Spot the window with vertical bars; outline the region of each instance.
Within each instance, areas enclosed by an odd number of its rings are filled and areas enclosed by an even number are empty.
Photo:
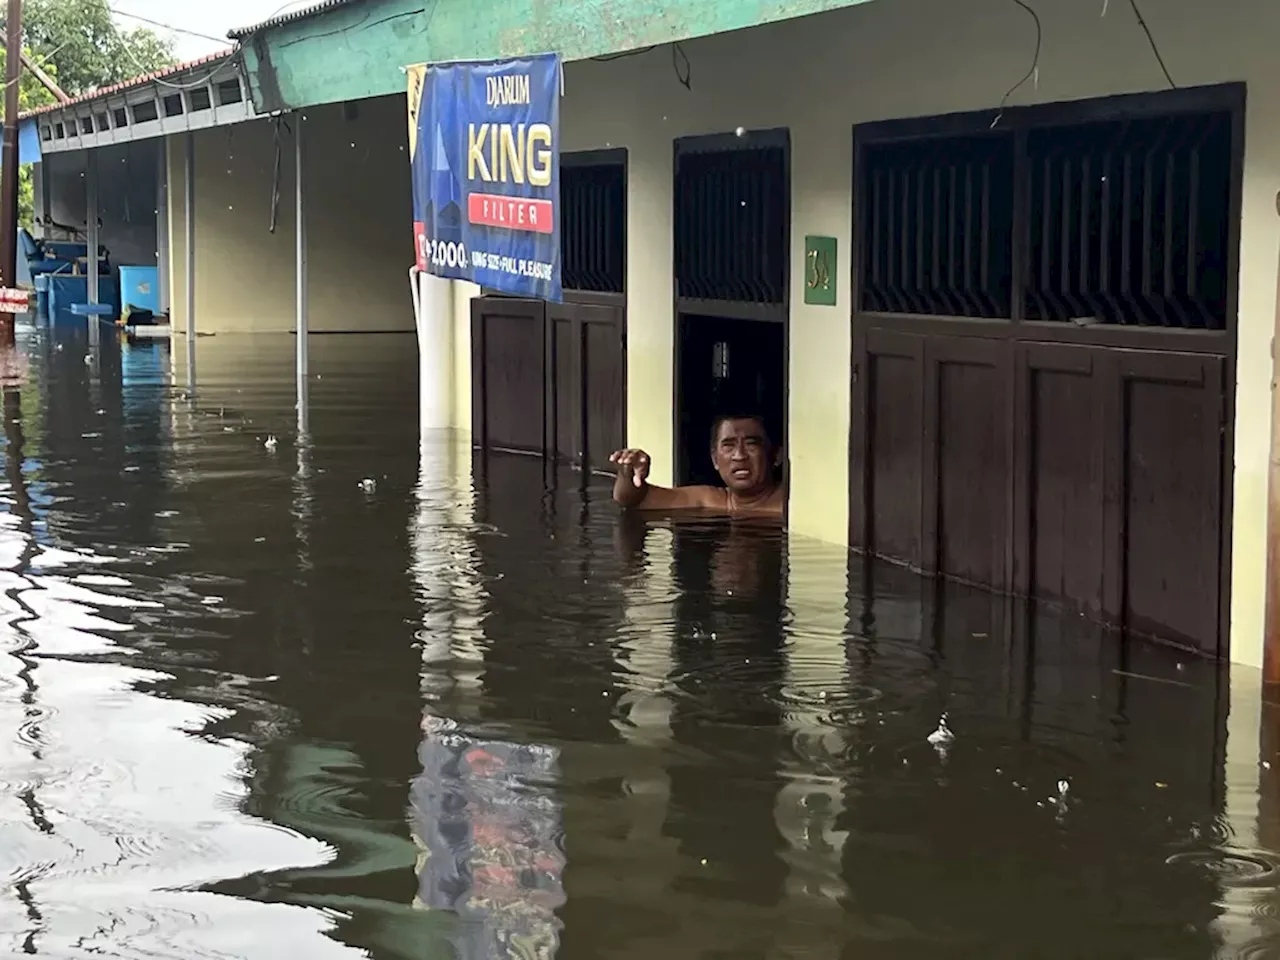
[[[597,164],[563,164],[560,171],[562,274],[562,284],[565,289],[606,293],[623,293],[625,289],[626,225],[626,166],[619,162],[606,162]]]
[[[789,262],[788,231],[790,212],[787,147],[770,145],[739,149],[714,149],[679,153],[675,178],[675,273],[679,297],[763,304],[786,303]]]
[[[860,307],[866,312],[1003,319],[1019,313],[1025,320],[1160,328],[1221,330],[1227,327],[1229,291],[1235,256],[1230,244],[1231,188],[1234,158],[1231,114],[1225,110],[1055,125],[1026,125],[1025,149],[1019,154],[1011,122],[1001,131],[968,136],[934,137],[865,143],[859,155],[860,257]],[[1024,204],[1015,204],[1015,183],[1024,184]],[[1012,290],[1015,273],[1021,276],[1021,290]]]
[[[1027,140],[1029,234],[1025,314],[1031,320],[1217,330],[1226,329],[1230,263],[1228,218],[1232,152],[1230,113],[1195,114],[1031,130]]]
[[[1014,154],[1012,136],[998,135],[930,139],[869,145],[860,157],[864,214],[862,292],[862,309],[874,312],[989,318],[1011,317]]]

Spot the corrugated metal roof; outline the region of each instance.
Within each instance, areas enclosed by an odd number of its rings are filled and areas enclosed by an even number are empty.
[[[279,15],[253,25],[229,31],[227,35],[231,39],[237,41],[250,34],[279,25],[314,16],[357,1],[355,0],[323,0],[308,7]]]
[[[174,66],[126,80],[116,84],[90,91],[73,98],[67,103],[57,103],[40,107],[24,112],[20,116],[24,118],[51,112],[112,95],[122,91],[142,86],[159,79],[164,79],[190,70],[194,68],[230,59],[234,51],[229,50],[219,52],[176,64]]]

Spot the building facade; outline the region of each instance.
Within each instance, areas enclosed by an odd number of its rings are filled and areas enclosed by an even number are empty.
[[[1026,6],[1008,0],[609,4],[504,2],[480,15],[464,0],[335,0],[237,32],[237,61],[255,118],[195,136],[196,313],[212,326],[292,326],[301,274],[312,329],[409,329],[410,212],[403,67],[409,63],[561,52],[567,62],[562,113],[565,305],[488,297],[467,284],[424,279],[419,289],[421,376],[436,424],[471,432],[480,443],[599,465],[622,442],[651,451],[659,483],[702,476],[707,416],[728,402],[760,409],[786,444],[792,532],[880,554],[915,568],[1076,607],[1089,615],[1246,664],[1262,665],[1266,634],[1268,501],[1280,192],[1280,71],[1265,44],[1280,11],[1258,0],[1231,0],[1212,9],[1183,0],[1098,6],[1052,0]],[[186,172],[182,140],[166,150],[170,200]],[[180,218],[171,217],[172,262],[182,262]],[[175,328],[183,328],[181,278],[174,272]]]

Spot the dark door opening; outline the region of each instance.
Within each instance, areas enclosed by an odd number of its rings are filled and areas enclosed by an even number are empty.
[[[782,445],[787,417],[787,351],[790,227],[789,132],[782,129],[682,138],[675,142],[674,203],[674,268],[676,284],[675,429],[675,475],[678,483],[720,483],[710,463],[710,424],[718,414],[751,413],[763,416],[772,439]]]
[[[710,426],[716,416],[732,414],[758,414],[763,416],[771,439],[781,444],[785,425],[784,370],[785,326],[780,323],[683,314],[679,318],[680,358],[678,389],[680,398],[677,465],[677,473],[680,483],[721,484],[710,460],[711,443]]]

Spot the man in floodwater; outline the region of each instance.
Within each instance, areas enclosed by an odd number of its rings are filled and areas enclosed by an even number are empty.
[[[712,461],[725,487],[694,485],[671,488],[650,485],[647,481],[651,458],[644,450],[628,449],[615,452],[610,458],[618,467],[613,494],[614,500],[625,508],[656,511],[701,510],[729,516],[783,517],[786,498],[785,487],[775,480],[775,469],[781,464],[782,452],[771,442],[762,416],[750,414],[720,416],[713,421],[711,453]]]

